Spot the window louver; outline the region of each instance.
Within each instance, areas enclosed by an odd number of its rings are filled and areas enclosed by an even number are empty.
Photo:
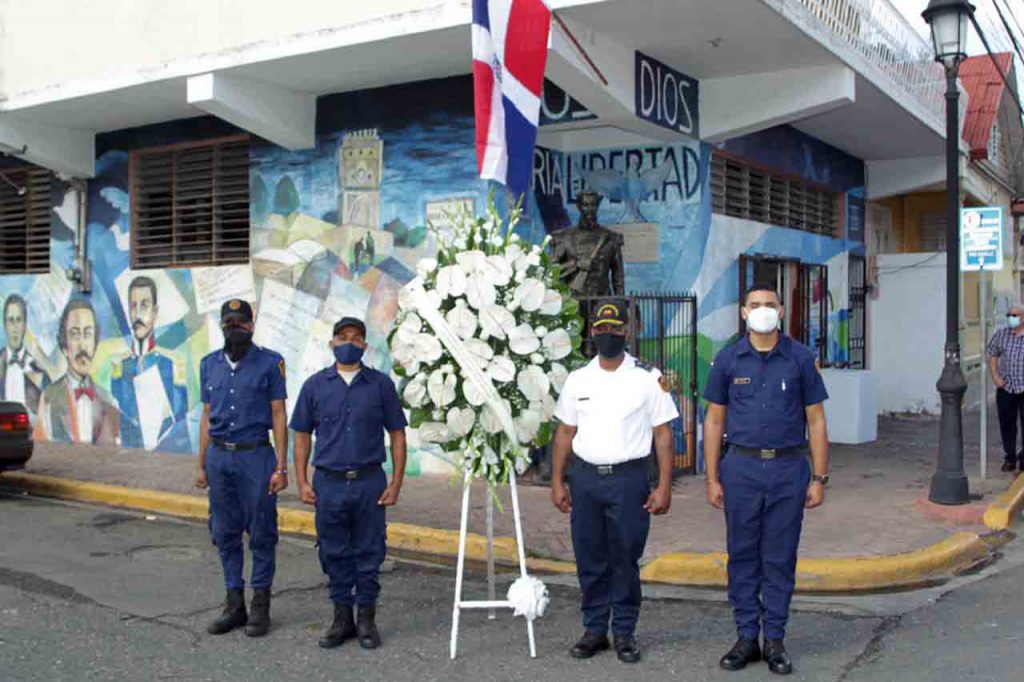
[[[45,169],[32,167],[0,171],[9,182],[0,181],[0,274],[20,274],[47,273],[50,269],[51,204],[52,174]],[[24,193],[19,195],[18,188],[24,188]]]

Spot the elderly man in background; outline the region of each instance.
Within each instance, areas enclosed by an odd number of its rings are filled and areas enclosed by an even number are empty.
[[[1024,452],[1017,451],[1017,425],[1019,420],[1024,432],[1024,323],[1024,306],[1017,304],[1010,308],[1006,317],[1006,326],[996,331],[989,342],[987,349],[989,370],[996,389],[997,407],[1004,454],[1003,472],[1014,472],[1018,464],[1024,472]]]

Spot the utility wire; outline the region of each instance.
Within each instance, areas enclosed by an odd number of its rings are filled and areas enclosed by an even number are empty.
[[[987,36],[979,23],[973,14],[970,14],[971,20],[982,41],[991,60],[1013,98],[1013,100],[1022,116],[1024,116],[1024,108],[1016,91],[1010,83],[1008,77],[993,52]]]
[[[1017,55],[1021,60],[1022,64],[1024,64],[1024,55],[1013,31],[997,0],[993,0],[993,5],[995,8]]]

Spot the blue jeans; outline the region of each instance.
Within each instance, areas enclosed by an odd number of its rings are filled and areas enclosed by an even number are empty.
[[[723,486],[727,529],[728,569],[728,592],[739,637],[757,640],[763,619],[764,637],[770,639],[784,639],[790,604],[795,585],[797,556],[807,490],[812,472],[807,457],[795,456],[766,460],[730,453],[721,462],[720,478]]]
[[[218,548],[227,589],[243,589],[245,585],[243,575],[244,555],[242,543],[243,533],[249,533],[249,548],[252,555],[251,586],[258,589],[269,589],[272,585],[276,564],[276,546],[278,539],[276,496],[269,494],[269,484],[276,465],[276,456],[271,445],[247,451],[228,451],[211,444],[206,461],[210,512],[209,525],[213,542]]]

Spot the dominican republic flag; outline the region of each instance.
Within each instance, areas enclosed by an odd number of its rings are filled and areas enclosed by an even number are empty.
[[[506,185],[515,197],[519,197],[529,190],[551,20],[551,12],[545,0],[473,0],[472,48],[475,101],[476,140],[479,173],[482,178],[496,180]]]

